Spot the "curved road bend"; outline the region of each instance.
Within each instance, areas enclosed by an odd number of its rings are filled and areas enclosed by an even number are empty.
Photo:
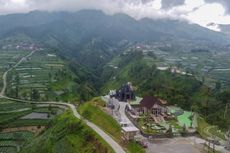
[[[15,101],[26,103],[39,104],[49,104],[60,105],[68,107],[72,110],[73,114],[76,118],[80,119],[82,118],[78,112],[77,111],[76,107],[72,104],[67,103],[63,102],[36,102],[26,101],[18,99],[16,99],[5,96],[5,92],[7,85],[7,80],[6,80],[8,72],[12,70],[12,69],[16,67],[20,64],[27,58],[31,56],[32,56],[35,51],[32,51],[32,52],[24,57],[17,63],[3,74],[3,87],[0,94],[0,97],[3,98],[10,100]],[[122,147],[107,134],[99,127],[93,123],[87,120],[83,120],[83,122],[91,128],[107,142],[112,148],[116,153],[125,153],[125,152]]]

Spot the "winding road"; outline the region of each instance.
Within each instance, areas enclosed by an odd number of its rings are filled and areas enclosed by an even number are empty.
[[[17,99],[12,98],[5,96],[5,92],[7,85],[7,76],[8,72],[9,72],[14,68],[15,68],[19,65],[25,60],[29,57],[33,55],[36,51],[32,51],[32,52],[25,56],[20,59],[14,66],[9,69],[4,73],[2,78],[3,80],[3,87],[0,93],[0,98],[4,98],[10,100],[24,103],[39,104],[50,104],[64,106],[70,108],[72,111],[74,116],[79,119],[83,119],[77,111],[76,107],[72,104],[67,103],[63,102],[38,102],[28,101]],[[112,148],[116,153],[125,153],[124,149],[115,141],[106,133],[99,127],[93,123],[85,119],[82,121],[91,128],[107,142]]]

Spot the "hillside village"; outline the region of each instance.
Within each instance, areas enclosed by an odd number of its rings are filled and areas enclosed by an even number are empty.
[[[105,0],[99,1],[69,0],[41,1],[16,0],[0,1],[0,153],[211,153],[230,153],[230,37],[230,32],[224,32],[220,23],[207,23],[201,25],[189,19],[194,12],[196,17],[200,19],[204,15],[203,22],[215,17],[211,14],[217,12],[216,16],[230,25],[230,6],[226,0],[217,1],[209,0],[194,1],[190,0],[136,0]],[[218,31],[209,30],[210,25],[216,27]],[[96,4],[96,10],[86,9],[91,7]],[[197,3],[197,6],[190,6],[186,3]],[[214,5],[214,9],[205,10]],[[208,16],[200,12],[208,12]],[[69,6],[71,10],[64,8]],[[155,9],[159,8],[159,12]]]
[[[137,96],[135,93],[135,87],[129,82],[124,84],[118,89],[109,91],[108,95],[101,97],[106,103],[107,110],[110,115],[121,125],[123,134],[122,139],[124,142],[133,140],[139,143],[145,148],[152,148],[151,139],[163,138],[190,137],[197,137],[196,140],[200,145],[202,144],[206,145],[208,141],[212,142],[213,146],[211,147],[215,147],[215,145],[227,145],[227,141],[220,139],[212,138],[207,136],[206,140],[198,138],[197,135],[199,131],[197,131],[199,124],[198,122],[199,114],[191,111],[187,111],[180,108],[176,106],[169,105],[167,101],[164,100],[151,95],[146,96],[142,98]]]

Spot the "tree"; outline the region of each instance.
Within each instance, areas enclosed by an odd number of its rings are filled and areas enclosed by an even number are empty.
[[[32,89],[31,94],[31,100],[39,100],[40,96],[39,91],[36,89]]]

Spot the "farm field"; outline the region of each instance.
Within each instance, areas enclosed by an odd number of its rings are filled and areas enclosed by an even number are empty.
[[[76,85],[73,80],[75,78],[74,74],[69,71],[66,65],[63,60],[58,57],[55,53],[49,53],[49,51],[36,51],[32,56],[8,73],[7,79],[8,83],[6,94],[16,98],[28,100],[43,101],[54,100],[56,101],[63,100],[63,98],[67,98],[72,97],[68,100],[72,101],[77,98],[72,93]]]
[[[10,127],[31,126],[35,125],[36,126],[47,125],[50,121],[51,119],[60,114],[64,111],[63,110],[56,107],[51,106],[47,107],[38,107],[38,106],[25,103],[16,102],[3,99],[0,99],[0,126],[1,128]],[[35,116],[33,116],[29,118],[27,116],[32,114],[35,114]],[[37,116],[36,117],[36,113],[41,114],[44,116]]]
[[[6,112],[18,110],[27,108],[31,108],[32,105],[24,103],[20,103],[7,100],[3,99],[0,99],[0,114]]]
[[[13,51],[8,51],[0,50],[0,76],[2,76],[5,71],[12,66],[24,56],[28,54],[29,52],[30,51],[25,51],[19,50],[21,51],[17,50]],[[2,77],[0,77],[0,89],[1,89],[3,84],[2,83]]]
[[[24,143],[32,138],[33,138],[33,133],[25,131],[21,131],[19,132],[12,132],[0,133],[0,152],[7,153],[14,153],[20,151],[20,149]]]
[[[206,84],[212,87],[215,87],[216,82],[221,82],[222,88],[226,88],[230,86],[229,81],[230,83],[230,66],[229,68],[230,63],[229,59],[230,57],[230,53],[228,52],[204,52],[206,53],[198,52],[194,53],[190,52],[170,52],[166,54],[165,55],[164,52],[157,53],[159,52],[155,51],[152,52],[156,54],[158,58],[163,59],[160,61],[155,61],[159,67],[166,67],[175,66],[179,68],[182,71],[192,73],[190,72],[195,73],[195,74],[199,80],[202,80],[204,76],[206,80],[203,80]]]

